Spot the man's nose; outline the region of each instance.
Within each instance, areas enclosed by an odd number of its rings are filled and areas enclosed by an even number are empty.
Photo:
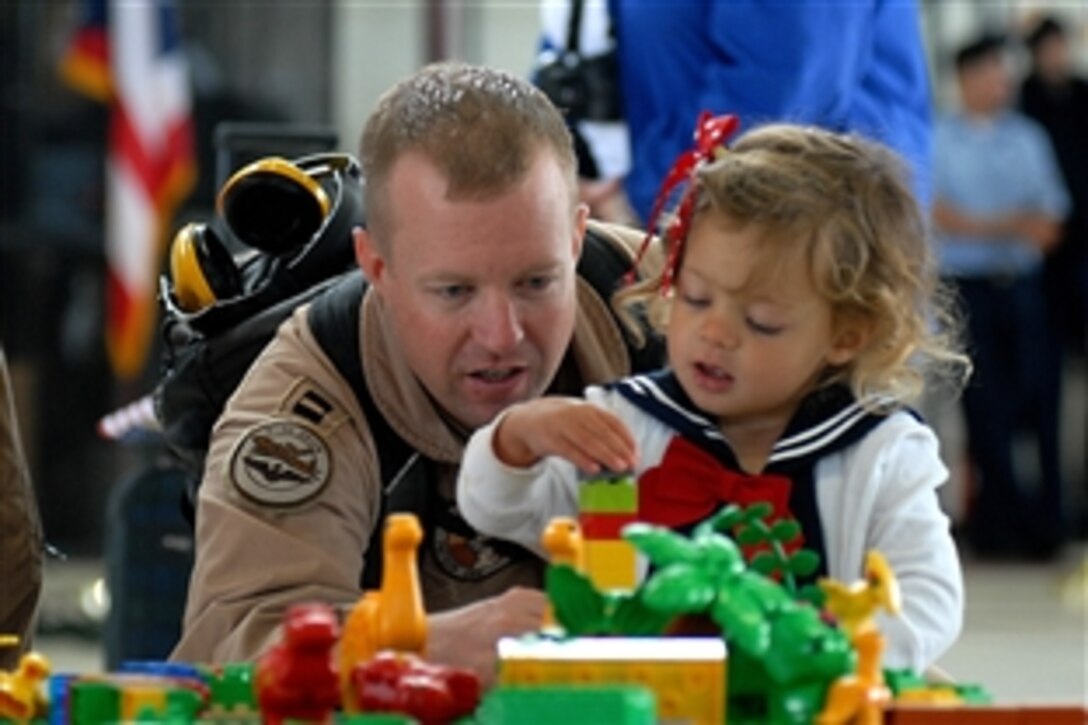
[[[500,292],[482,296],[475,317],[473,330],[476,341],[489,351],[496,353],[508,352],[517,346],[525,338],[518,305],[507,295]]]

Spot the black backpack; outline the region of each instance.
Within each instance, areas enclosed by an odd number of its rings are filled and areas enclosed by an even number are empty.
[[[351,229],[364,223],[361,174],[356,160],[344,154],[319,154],[287,163],[320,186],[325,204],[316,214],[309,189],[301,189],[296,176],[284,176],[278,166],[270,172],[257,162],[233,175],[219,195],[219,214],[212,225],[188,225],[178,233],[171,251],[171,276],[160,281],[160,300],[165,311],[161,330],[163,347],[159,379],[153,394],[155,411],[167,444],[186,471],[200,479],[212,426],[248,368],[285,318],[298,306],[311,300],[356,268]],[[195,311],[182,309],[183,289],[200,286],[216,298]],[[236,258],[226,251],[229,244],[251,248]]]

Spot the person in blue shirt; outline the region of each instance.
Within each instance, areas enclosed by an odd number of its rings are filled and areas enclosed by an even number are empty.
[[[869,0],[846,3],[762,2],[755,0],[733,0],[729,2],[609,0],[611,42],[599,38],[601,23],[593,19],[601,0],[583,0],[586,21],[581,26],[581,50],[592,55],[615,47],[621,104],[630,139],[630,166],[622,187],[640,219],[647,220],[659,181],[691,141],[691,120],[704,110],[714,115],[731,112],[743,119],[747,129],[775,120],[816,125],[836,131],[856,131],[885,144],[906,159],[913,176],[913,191],[923,206],[928,206],[932,126],[930,89],[918,7],[914,0]],[[544,43],[563,45],[569,13],[555,12],[553,3],[544,3]],[[607,146],[625,142],[613,131],[606,139],[591,133],[586,139],[597,158],[613,159],[621,154]],[[594,190],[622,191],[620,185],[607,186],[608,172],[604,168]],[[590,210],[610,207],[601,199],[593,198]]]
[[[954,56],[961,108],[937,121],[935,140],[933,213],[942,274],[956,285],[964,303],[975,374],[963,397],[968,447],[978,478],[977,496],[970,508],[966,532],[979,554],[1024,554],[1046,557],[1057,552],[1065,536],[1059,446],[1060,365],[1052,341],[1054,333],[1047,314],[1042,281],[1043,258],[1058,242],[1070,202],[1050,143],[1042,126],[1010,108],[1012,82],[1005,64],[1003,38],[986,35],[963,46]],[[1038,449],[1039,496],[1032,501],[1014,463],[1013,452],[1018,428],[1026,422]]]

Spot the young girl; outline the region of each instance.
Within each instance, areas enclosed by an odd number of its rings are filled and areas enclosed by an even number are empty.
[[[898,576],[903,598],[902,615],[881,621],[888,640],[884,665],[922,670],[946,650],[959,633],[962,617],[962,582],[956,549],[934,490],[946,480],[935,434],[904,405],[921,392],[924,375],[966,372],[967,362],[933,327],[947,317],[938,297],[923,221],[893,154],[870,142],[813,128],[776,125],[753,130],[728,149],[719,146],[694,167],[694,180],[669,235],[668,261],[659,277],[621,294],[618,303],[644,311],[667,332],[668,369],[586,390],[586,400],[547,397],[512,407],[471,438],[458,480],[458,503],[465,518],[482,532],[513,540],[541,552],[540,534],[552,516],[577,514],[579,472],[633,471],[639,484],[639,520],[685,529],[728,503],[772,502],[775,516],[792,516],[802,525],[803,545],[820,553],[826,575],[848,582],[861,578],[866,550],[880,549]]]

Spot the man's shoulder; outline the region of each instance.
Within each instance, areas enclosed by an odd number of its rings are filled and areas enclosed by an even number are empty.
[[[643,230],[621,224],[591,219],[587,221],[586,235],[608,243],[614,247],[619,252],[627,255],[633,260],[644,236]]]
[[[354,397],[349,384],[331,362],[313,333],[308,315],[309,305],[303,305],[294,311],[281,325],[272,339],[255,360],[236,390],[231,402],[236,405],[243,400],[246,407],[255,406],[266,407],[270,413],[282,413],[294,407],[290,402],[302,390],[319,390],[323,402],[342,409]]]

